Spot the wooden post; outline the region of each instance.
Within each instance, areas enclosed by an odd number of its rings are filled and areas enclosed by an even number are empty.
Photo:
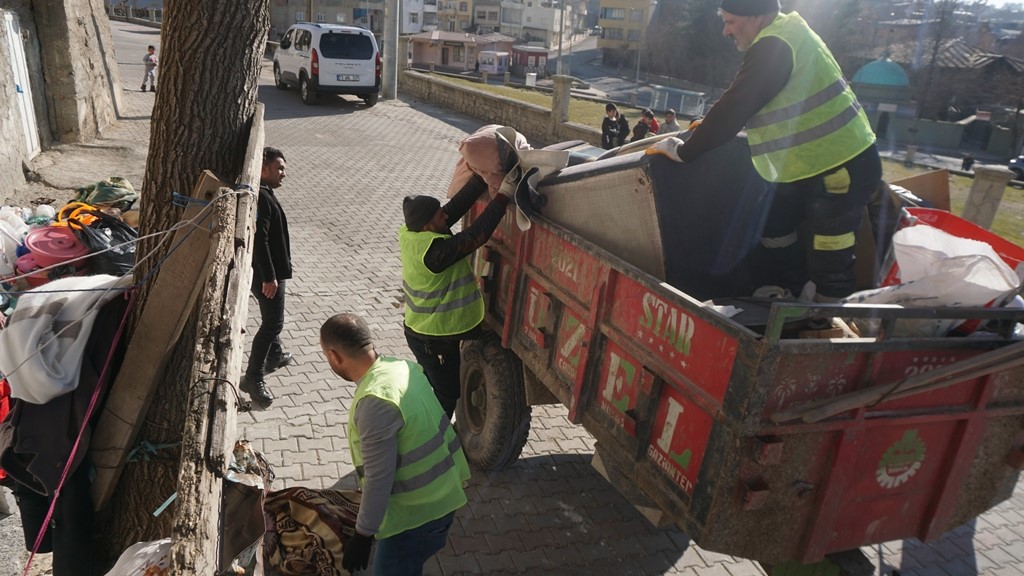
[[[975,177],[961,216],[984,228],[990,228],[993,222],[1007,185],[1014,178],[1014,173],[1006,168],[999,166],[979,165],[974,168]]]
[[[213,218],[208,214],[196,227],[188,226],[177,230],[172,242],[172,250],[152,285],[148,306],[142,312],[135,335],[129,343],[124,360],[100,415],[90,445],[90,456],[97,469],[96,478],[91,488],[93,503],[97,510],[104,508],[113,493],[125,464],[127,455],[136,442],[141,425],[156,391],[156,385],[163,376],[164,368],[204,286],[211,260],[211,231],[202,228],[209,225]],[[192,193],[193,198],[210,202],[223,183],[207,170],[200,177]],[[200,215],[203,206],[191,203],[182,216],[182,222]]]
[[[224,556],[221,514],[224,476],[231,459],[236,433],[238,391],[245,339],[242,331],[247,319],[249,289],[252,277],[251,259],[255,220],[255,211],[264,142],[263,105],[258,103],[252,125],[242,175],[242,184],[250,187],[253,194],[240,196],[218,213],[218,242],[208,284],[199,311],[198,349],[190,380],[189,409],[184,431],[178,481],[177,512],[172,533],[171,574],[218,574],[227,569],[232,559]]]

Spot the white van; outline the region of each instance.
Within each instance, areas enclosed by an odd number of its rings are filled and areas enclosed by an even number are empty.
[[[362,27],[332,24],[303,23],[291,26],[287,31],[274,55],[274,78],[278,88],[285,89],[290,86],[298,87],[304,103],[311,104],[315,102],[317,94],[346,94],[360,96],[368,107],[376,105],[381,87],[382,63],[376,39],[370,31]]]

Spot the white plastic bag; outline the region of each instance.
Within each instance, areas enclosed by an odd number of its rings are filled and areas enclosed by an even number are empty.
[[[171,546],[171,538],[156,541],[136,543],[126,549],[112,569],[105,576],[168,576],[170,572],[169,565],[169,558]]]
[[[912,226],[898,231],[893,237],[893,246],[903,284],[855,293],[842,302],[851,303],[894,304],[909,307],[968,307],[1001,306],[1015,296],[1020,289],[1020,279],[987,243],[954,236],[932,226]],[[930,320],[901,321],[897,323],[894,336],[943,336],[962,322],[958,320],[938,319]]]

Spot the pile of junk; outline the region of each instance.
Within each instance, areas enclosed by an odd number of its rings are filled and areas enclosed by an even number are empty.
[[[139,196],[125,178],[112,177],[78,189],[73,199],[59,209],[48,203],[41,203],[34,208],[11,206],[0,207],[0,281],[3,290],[0,294],[0,309],[8,315],[16,302],[17,294],[41,286],[59,278],[97,274],[125,275],[134,264],[139,211],[131,209]]]

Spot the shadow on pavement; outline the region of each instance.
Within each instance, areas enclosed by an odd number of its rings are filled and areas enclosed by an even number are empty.
[[[264,117],[266,121],[285,119],[311,118],[356,113],[366,109],[365,103],[353,96],[343,96],[324,94],[317,97],[316,103],[309,105],[303,103],[298,90],[294,88],[282,90],[271,84],[261,84],[258,88],[258,100],[264,104]]]

